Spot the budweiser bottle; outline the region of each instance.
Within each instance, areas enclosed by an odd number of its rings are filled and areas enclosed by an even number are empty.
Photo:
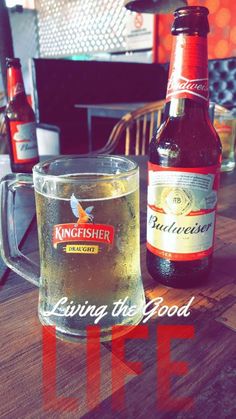
[[[33,165],[39,161],[37,144],[35,116],[33,111],[28,102],[25,92],[21,69],[20,59],[16,58],[7,58],[7,77],[8,99],[8,103],[6,109],[5,116],[8,138],[9,150],[11,162],[11,167],[13,172],[19,172],[26,173],[31,172]]]
[[[209,119],[208,112],[208,64],[207,57],[208,9],[201,7],[184,7],[176,10],[174,14],[175,18],[172,30],[174,37],[167,91],[166,118],[150,143],[150,155],[148,169],[148,204],[147,227],[147,265],[149,273],[157,280],[169,286],[178,287],[190,287],[199,283],[207,278],[211,267],[214,237],[217,194],[221,156],[221,146],[219,138]]]

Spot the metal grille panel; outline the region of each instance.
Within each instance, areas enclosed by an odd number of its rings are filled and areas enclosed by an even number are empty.
[[[40,55],[44,57],[56,57],[69,56],[99,52],[107,52],[122,51],[126,50],[125,32],[126,26],[126,17],[131,13],[124,8],[122,0],[36,0],[36,6],[38,13]]]

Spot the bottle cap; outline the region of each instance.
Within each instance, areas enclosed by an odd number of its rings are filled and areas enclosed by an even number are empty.
[[[19,58],[7,57],[6,60],[6,67],[8,68],[14,66],[12,67],[20,68],[21,66],[20,60]]]
[[[197,34],[201,36],[206,36],[209,31],[209,27],[208,18],[209,11],[206,7],[196,6],[189,6],[183,7],[177,9],[174,13],[175,19],[171,31],[173,35],[177,35],[181,33],[185,33],[191,35]]]

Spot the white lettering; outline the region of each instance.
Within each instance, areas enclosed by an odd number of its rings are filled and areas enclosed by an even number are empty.
[[[102,318],[108,315],[108,305],[102,305],[98,306],[89,304],[87,300],[82,304],[76,304],[71,299],[71,301],[66,297],[62,297],[54,306],[50,311],[44,311],[44,317],[54,316],[59,317],[73,317],[77,315],[80,317],[88,317],[88,325],[94,317],[93,324],[98,324]],[[179,307],[176,305],[170,306],[166,305],[162,305],[164,301],[163,297],[156,297],[148,302],[143,309],[143,323],[145,323],[153,316],[164,317],[162,316],[173,317],[175,314],[179,317],[188,317],[190,314],[190,307],[195,298],[194,296],[184,305]],[[129,317],[136,316],[138,312],[138,306],[129,304],[129,298],[128,296],[123,299],[121,299],[113,303],[114,308],[112,310],[110,314],[113,317],[123,316],[124,317]]]
[[[165,305],[160,306],[164,301],[163,297],[158,297],[152,300],[147,303],[144,309],[143,315],[144,315],[143,323],[146,323],[149,319],[155,315],[159,317],[162,317],[166,315],[167,317],[171,317],[175,315],[179,317],[187,317],[191,314],[190,313],[189,309],[195,298],[196,297],[192,296],[186,305],[179,307],[176,305],[171,306]]]
[[[172,75],[169,80],[167,89],[170,90],[199,90],[204,92],[208,92],[208,80],[206,79],[202,80],[200,83],[196,83],[198,82],[194,80],[190,80],[182,81],[181,76],[179,77]]]

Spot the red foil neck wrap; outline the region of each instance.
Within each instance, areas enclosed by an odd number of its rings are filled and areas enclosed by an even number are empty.
[[[173,98],[188,98],[200,102],[208,103],[209,98],[208,75],[207,37],[201,37],[203,36],[182,34],[174,37],[172,51],[166,100],[169,101]]]
[[[8,91],[8,95],[10,100],[14,99],[14,97],[21,93],[25,93],[24,86],[21,69],[10,67],[8,70],[7,85]]]

